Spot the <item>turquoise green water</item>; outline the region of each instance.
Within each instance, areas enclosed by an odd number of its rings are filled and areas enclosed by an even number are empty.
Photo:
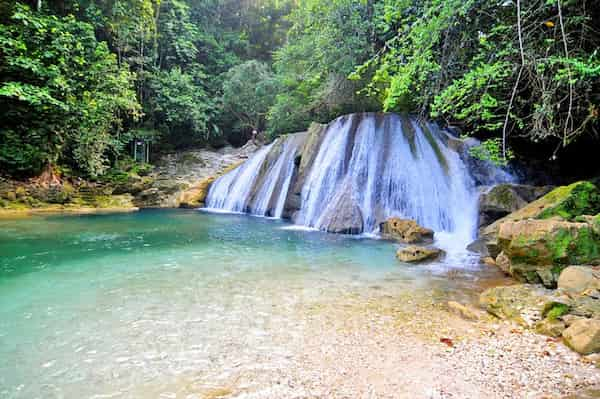
[[[219,215],[176,210],[112,215],[38,217],[16,220],[0,220],[0,398],[135,398],[139,397],[194,398],[193,394],[172,386],[185,375],[208,381],[226,377],[240,368],[288,368],[308,331],[305,309],[312,304],[328,302],[352,294],[365,296],[392,295],[408,290],[418,295],[438,295],[440,300],[474,297],[478,282],[497,275],[470,258],[422,267],[401,266],[394,256],[395,246],[388,242],[289,229],[283,222],[239,215]],[[450,269],[461,270],[461,279],[448,279]]]

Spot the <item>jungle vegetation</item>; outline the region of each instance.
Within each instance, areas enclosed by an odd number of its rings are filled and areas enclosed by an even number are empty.
[[[156,150],[164,152],[196,146],[243,145],[255,129],[271,139],[281,134],[304,130],[312,121],[325,122],[344,113],[364,111],[387,111],[412,113],[458,127],[463,134],[476,136],[483,141],[477,155],[503,164],[512,157],[512,142],[540,145],[542,156],[555,157],[581,139],[598,136],[600,109],[600,9],[594,0],[104,0],[0,0],[0,172],[19,177],[34,176],[49,168],[91,178],[104,174],[119,158],[128,155],[133,139],[148,139]]]

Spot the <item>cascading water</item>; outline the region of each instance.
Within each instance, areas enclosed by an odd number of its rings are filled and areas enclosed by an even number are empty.
[[[340,118],[329,126],[302,191],[302,204],[296,223],[329,231],[332,213],[348,205],[341,202],[352,201],[352,207],[358,207],[362,216],[362,231],[375,232],[381,222],[391,216],[409,218],[438,232],[452,232],[455,242],[465,245],[472,239],[476,229],[477,195],[474,184],[458,154],[447,147],[431,126],[393,115],[372,117],[357,114]]]
[[[230,212],[245,212],[262,216],[281,217],[294,171],[294,161],[303,136],[300,134],[281,138],[259,150],[256,154],[240,167],[216,180],[211,187],[206,200],[207,208],[218,209]]]
[[[226,174],[215,181],[211,186],[206,201],[207,208],[219,209],[231,212],[248,212],[249,198],[255,183],[259,175],[260,169],[273,144],[260,149],[253,157],[230,173]]]
[[[260,150],[242,166],[217,180],[211,188],[207,198],[207,206],[224,210],[279,217],[286,211],[296,224],[332,232],[375,233],[383,221],[392,216],[414,219],[420,224],[436,231],[436,237],[448,245],[441,246],[463,249],[476,235],[478,191],[467,164],[459,152],[449,144],[451,140],[458,141],[439,129],[436,125],[393,114],[366,114],[344,115],[313,134],[299,134],[283,137]]]

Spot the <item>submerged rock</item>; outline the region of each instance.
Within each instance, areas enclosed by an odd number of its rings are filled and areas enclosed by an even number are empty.
[[[403,262],[411,263],[420,262],[428,260],[434,260],[440,257],[443,253],[443,251],[437,248],[429,248],[418,246],[412,246],[402,248],[397,251],[396,255],[399,260]]]
[[[577,352],[585,355],[600,352],[600,320],[596,319],[581,319],[572,323],[562,334],[565,342],[567,345]]]
[[[434,232],[433,230],[418,225],[416,221],[408,219],[403,219],[392,217],[380,225],[380,230],[383,237],[396,240],[401,242],[410,244],[433,240]]]

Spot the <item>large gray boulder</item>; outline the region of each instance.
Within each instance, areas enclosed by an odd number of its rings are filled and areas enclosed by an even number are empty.
[[[488,188],[481,193],[479,201],[479,227],[486,226],[499,219],[523,207],[551,191],[552,186],[535,186],[506,183]]]

